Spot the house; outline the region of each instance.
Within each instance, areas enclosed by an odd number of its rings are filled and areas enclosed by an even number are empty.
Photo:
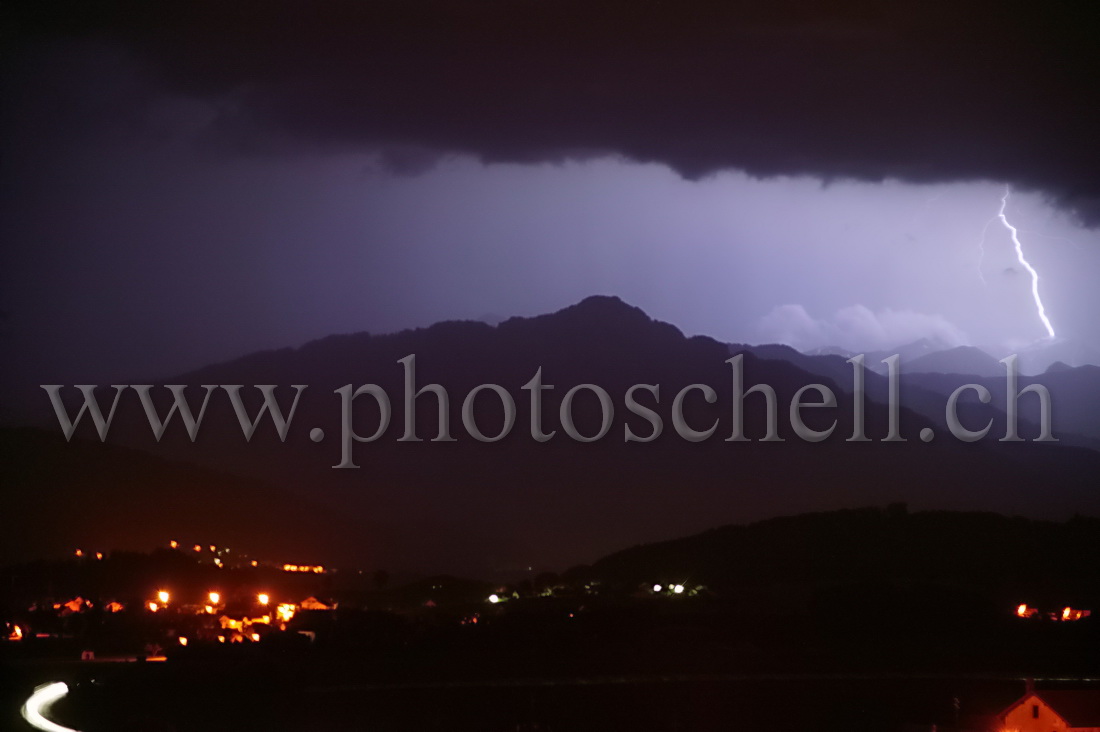
[[[1084,690],[1039,690],[1029,689],[1023,697],[1004,709],[996,718],[995,732],[1100,732],[1100,689]]]

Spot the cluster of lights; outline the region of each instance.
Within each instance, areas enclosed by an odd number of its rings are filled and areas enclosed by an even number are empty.
[[[155,597],[145,604],[148,611],[155,613],[168,608],[172,598],[168,590],[161,589],[156,592]],[[295,573],[324,574],[327,570],[321,565],[283,564],[282,569],[286,572]],[[296,614],[298,607],[290,602],[276,605],[275,614],[279,621],[285,623],[290,621]],[[207,603],[203,605],[203,611],[208,614],[215,614],[221,604],[221,593],[211,590],[207,595]],[[269,593],[261,592],[256,595],[256,600],[259,605],[266,607],[273,603]],[[124,608],[120,603],[111,603],[107,609],[116,613]],[[195,553],[202,553],[206,547],[200,544],[195,544],[191,547]],[[170,540],[168,544],[171,549],[180,549],[180,543],[176,540]],[[77,558],[84,558],[85,552],[79,548],[74,551]],[[216,545],[211,544],[207,547],[211,553],[220,553]],[[182,635],[178,640],[180,645],[186,646],[189,640]],[[224,567],[222,560],[216,557],[213,562],[219,567]],[[12,632],[13,637],[17,632],[22,638],[22,632],[17,625]],[[505,599],[494,595],[490,602],[498,602]],[[263,622],[270,623],[271,615],[263,615]],[[103,559],[102,552],[94,552],[95,559]],[[250,565],[256,568],[259,564],[258,560],[251,560]],[[252,634],[252,640],[259,640],[258,634]],[[221,551],[228,552],[228,547]],[[224,638],[218,638],[224,642]]]
[[[284,564],[282,567],[283,571],[322,574],[326,572],[325,566],[319,565],[308,565]],[[192,548],[195,553],[202,553],[208,549],[210,553],[221,555],[230,553],[230,549],[227,547],[220,548],[216,545],[204,545],[195,543]],[[179,549],[181,545],[179,541],[175,540],[170,540],[168,544],[171,549]],[[260,561],[253,559],[249,561],[249,566],[254,568],[259,567]],[[225,567],[223,560],[215,557],[214,562],[217,567]],[[82,556],[81,555],[78,549],[78,556]]]
[[[321,574],[325,573],[325,567],[318,565],[306,565],[284,564],[282,568],[284,572],[307,573]]]
[[[666,586],[658,583],[653,585],[652,590],[655,593],[661,593],[667,590],[673,594],[683,594],[685,591],[685,586],[682,584],[673,584]]]
[[[1052,620],[1060,620],[1066,622],[1072,622],[1091,616],[1091,611],[1086,609],[1077,609],[1067,606],[1059,612],[1054,612],[1048,613],[1048,617]],[[1040,612],[1038,608],[1030,607],[1025,603],[1019,605],[1016,609],[1016,617],[1025,618],[1041,617]]]
[[[193,552],[199,553],[203,551],[203,545],[197,543],[192,546]],[[178,541],[172,539],[169,543],[169,547],[176,550],[180,545]],[[216,545],[209,545],[209,551],[214,554],[218,551]],[[223,552],[229,552],[229,548],[224,548]]]
[[[85,557],[85,553],[81,548],[77,548],[74,553],[75,558],[81,558]],[[98,551],[91,554],[96,560],[101,560],[104,558],[104,554]]]
[[[161,589],[156,592],[155,599],[147,601],[146,606],[149,612],[154,613],[167,609],[172,599],[169,590]],[[298,609],[298,605],[291,603],[281,603],[276,606],[275,614],[279,622],[286,623],[293,619]],[[204,613],[215,615],[223,597],[219,591],[214,590],[207,593]],[[22,640],[24,632],[20,626],[12,625],[6,639],[10,641]],[[267,607],[272,603],[271,595],[266,592],[261,592],[256,595],[256,601],[260,606]],[[77,604],[92,606],[88,602],[78,598],[67,604],[55,603],[55,609]],[[107,604],[106,609],[111,612],[121,611],[125,607],[117,602]],[[269,613],[249,621],[270,624],[272,618]],[[240,621],[230,620],[223,622],[223,627],[244,628]],[[189,643],[187,636],[179,636],[177,640],[180,646],[185,646]],[[246,636],[255,643],[260,640],[260,635],[254,632]],[[219,641],[224,642],[224,636],[219,636]]]
[[[260,642],[260,635],[257,633],[252,633],[251,635],[247,636],[252,642]],[[242,641],[245,636],[236,635],[230,638],[230,643],[237,643]],[[217,638],[219,643],[226,643],[226,636],[222,635],[218,635]]]
[[[60,610],[65,609],[72,613],[82,612],[86,608],[90,608],[94,607],[92,602],[81,597],[77,597],[64,603],[53,603],[53,610]]]
[[[157,591],[155,600],[150,600],[147,604],[148,610],[155,612],[167,607],[172,598],[169,591],[162,589]],[[213,590],[208,592],[206,598],[207,602],[204,607],[205,612],[209,614],[213,614],[221,603],[222,596],[219,591]],[[262,605],[267,605],[270,601],[270,596],[266,593],[259,593],[256,600]]]

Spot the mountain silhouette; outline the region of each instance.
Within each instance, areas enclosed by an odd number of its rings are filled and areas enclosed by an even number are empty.
[[[1100,509],[1092,480],[1100,471],[1100,453],[1059,445],[989,442],[964,444],[950,438],[936,421],[907,408],[898,416],[905,442],[885,442],[889,416],[885,406],[869,399],[866,404],[866,442],[847,442],[853,431],[853,408],[838,364],[831,362],[829,375],[808,372],[795,363],[742,351],[745,388],[766,383],[776,391],[781,442],[764,442],[768,417],[761,394],[748,395],[744,403],[745,442],[733,442],[731,347],[707,337],[690,337],[614,297],[592,297],[552,314],[506,320],[494,327],[482,322],[449,322],[388,335],[357,334],[330,336],[299,347],[256,353],[156,382],[189,385],[189,401],[196,412],[206,384],[278,385],[279,402],[288,410],[295,384],[306,385],[285,443],[268,420],[246,441],[225,393],[214,392],[196,442],[191,443],[177,418],[156,443],[135,393],[122,396],[109,441],[262,481],[334,511],[353,527],[349,551],[341,528],[333,525],[331,545],[344,547],[338,561],[354,565],[490,576],[583,563],[620,547],[694,533],[719,524],[811,511],[907,500],[915,508],[991,509],[1056,519]],[[352,446],[357,469],[340,469],[341,387],[376,384],[388,393],[393,417],[380,439]],[[479,443],[465,430],[461,417],[464,397],[482,384],[500,384],[516,402],[513,431],[496,443]],[[605,389],[615,410],[605,438],[585,443],[568,438],[558,412],[566,392],[584,383]],[[455,441],[432,441],[440,434],[437,399],[429,393],[415,402],[417,442],[404,442],[403,367],[399,360],[414,354],[416,386],[438,383],[449,393],[448,431]],[[837,421],[831,437],[815,444],[798,439],[789,421],[789,404],[800,389],[815,382],[830,387],[839,399],[837,409],[802,409],[807,426],[820,430]],[[678,392],[695,383],[712,387],[717,400],[711,405],[697,389],[684,395],[684,418],[696,431],[718,424],[713,437],[699,442],[686,441],[672,428],[671,405]],[[652,443],[624,442],[625,429],[646,437],[653,429],[646,419],[625,409],[625,393],[636,384],[658,385],[657,394],[636,390],[637,401],[659,413],[665,429]],[[600,403],[589,388],[573,397],[575,429],[584,437],[599,434],[602,424]],[[484,389],[471,412],[485,434],[499,432],[505,413],[498,396]],[[543,429],[554,437],[541,443],[531,437],[531,392],[523,389],[540,368],[543,382]],[[371,435],[379,425],[379,410],[370,397],[355,401],[352,419],[359,435]],[[258,391],[247,385],[241,392],[253,416],[260,405]],[[167,390],[153,390],[162,417],[168,410]],[[927,445],[916,436],[926,427],[937,436]],[[928,390],[924,398],[942,408],[943,398]],[[82,424],[77,434],[94,438],[90,424]],[[106,405],[114,390],[100,389],[100,402]],[[323,440],[309,439],[315,429],[323,430]],[[813,390],[803,400],[821,401]]]
[[[620,550],[592,564],[591,576],[626,585],[678,582],[704,585],[717,592],[732,596],[749,588],[845,585],[879,582],[929,584],[981,590],[988,595],[1005,597],[1007,609],[1024,600],[1059,607],[1077,602],[1088,608],[1100,597],[1100,586],[1092,569],[1100,560],[1100,545],[1091,539],[1100,529],[1100,519],[1075,517],[1063,522],[1039,521],[984,512],[927,511],[910,513],[903,503],[881,508],[867,508],[815,513],[716,528],[693,536]]]
[[[914,359],[905,365],[907,371],[912,373],[927,372],[958,374],[971,374],[981,376],[999,376],[1005,374],[1005,367],[985,351],[972,346],[960,346],[955,348],[933,352]]]
[[[1068,444],[1095,446],[1100,438],[1100,418],[1095,407],[1100,401],[1100,367],[1089,365],[1072,367],[1051,368],[1039,376],[1018,376],[1017,389],[1022,390],[1033,384],[1044,386],[1051,394],[1051,421],[1055,436]],[[947,395],[964,384],[975,383],[987,388],[991,395],[990,405],[1001,413],[1006,409],[1007,391],[1006,376],[981,376],[973,375],[921,373],[911,375],[907,381],[915,387]],[[1027,393],[1017,401],[1021,423],[1038,424],[1041,417],[1039,400]],[[971,404],[977,402],[972,391],[967,393],[966,400]],[[1076,439],[1077,435],[1085,437],[1087,442]]]

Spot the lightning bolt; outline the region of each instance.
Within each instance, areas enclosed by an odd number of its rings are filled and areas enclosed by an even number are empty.
[[[1011,188],[1006,186],[1005,193],[1001,200],[1001,205],[996,218],[998,218],[1010,232],[1019,263],[1027,270],[1031,277],[1031,291],[1039,317],[1045,327],[1050,338],[1055,338],[1055,332],[1046,312],[1039,293],[1039,275],[1032,265],[1026,260],[1016,228],[1008,222],[1005,212]]]

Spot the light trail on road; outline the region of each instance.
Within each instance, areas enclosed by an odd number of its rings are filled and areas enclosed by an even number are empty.
[[[23,717],[33,728],[47,732],[79,732],[55,723],[45,717],[44,713],[48,711],[49,707],[68,693],[68,686],[63,682],[54,682],[37,687],[34,692],[27,700],[20,711]]]

